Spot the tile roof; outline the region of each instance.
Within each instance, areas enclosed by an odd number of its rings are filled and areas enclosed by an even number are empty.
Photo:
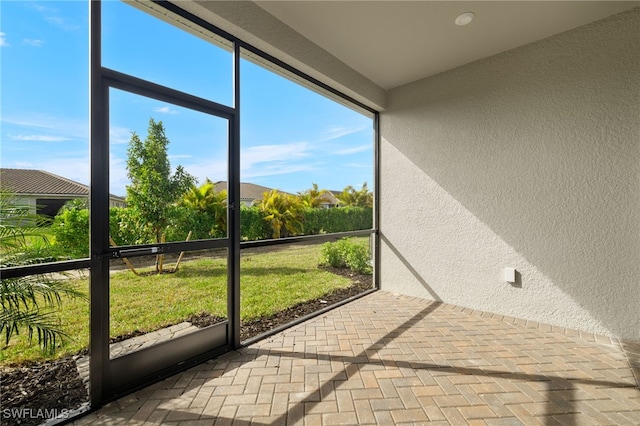
[[[23,169],[0,168],[0,189],[8,191],[17,194],[46,195],[85,196],[89,196],[89,186],[74,181],[52,173],[43,170]],[[116,195],[110,194],[110,198],[124,200],[124,198]]]
[[[326,191],[320,198],[321,201],[325,203],[337,205],[339,202],[335,194],[335,191]],[[342,192],[338,192],[339,195]]]
[[[251,201],[261,199],[263,198],[263,193],[271,191],[273,188],[263,186],[250,183],[240,183],[240,198],[244,201],[249,200]],[[217,181],[214,187],[216,192],[223,190],[227,190],[227,181]],[[280,191],[284,193],[286,192]]]
[[[88,186],[54,174],[46,171],[38,170],[1,168],[0,171],[0,184],[3,190],[7,190],[19,194],[36,194],[41,195],[45,194],[58,195],[75,195],[88,196],[89,190]]]

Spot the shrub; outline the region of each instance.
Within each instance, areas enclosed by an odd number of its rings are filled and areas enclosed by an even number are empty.
[[[335,268],[347,268],[346,259],[346,254],[344,240],[340,240],[335,242],[328,242],[323,244],[321,251],[320,265],[325,265],[331,266]]]
[[[354,271],[359,273],[366,274],[372,274],[372,267],[370,261],[370,252],[368,244],[360,244],[353,244],[348,248],[347,252],[346,263],[349,268]]]
[[[128,207],[124,208],[112,207],[109,211],[109,231],[111,237],[117,245],[130,245],[151,243],[154,241],[152,232],[146,227],[141,224],[140,218],[135,209]]]
[[[74,258],[83,258],[89,256],[89,211],[86,207],[86,203],[76,200],[72,200],[64,205],[58,214],[54,218],[51,230],[55,237],[56,245],[61,254]]]
[[[345,238],[332,243],[331,242],[323,244],[321,254],[320,265],[329,265],[336,268],[348,268],[355,272],[366,274],[372,274],[372,268],[370,262],[370,252],[368,244],[364,241],[359,241],[352,238]]]

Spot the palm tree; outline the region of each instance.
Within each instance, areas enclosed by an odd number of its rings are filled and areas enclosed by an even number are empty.
[[[328,191],[324,189],[319,190],[317,183],[312,183],[312,188],[306,190],[298,193],[298,197],[299,196],[304,206],[310,208],[316,208],[320,207],[323,197]]]
[[[368,187],[366,182],[364,182],[361,189],[357,190],[352,186],[350,185],[344,188],[341,194],[337,195],[338,200],[342,206],[365,207],[373,208],[373,193],[368,191]]]
[[[227,191],[223,190],[218,192],[215,191],[215,187],[213,182],[207,178],[204,184],[199,187],[193,185],[182,197],[180,204],[211,216],[213,220],[214,227],[226,234],[227,228]]]
[[[303,232],[304,228],[303,205],[299,197],[289,194],[282,193],[275,189],[263,194],[263,198],[258,205],[259,210],[262,212],[264,220],[269,222],[273,231],[272,236],[275,239],[285,236],[290,236],[297,235]]]
[[[50,274],[39,274],[23,277],[0,280],[0,334],[4,334],[6,345],[10,339],[24,330],[28,331],[29,342],[37,333],[37,341],[43,350],[51,353],[55,351],[58,339],[66,336],[55,317],[55,308],[61,308],[62,296],[77,297],[86,297],[62,281],[54,279]],[[49,245],[42,227],[42,219],[32,212],[31,207],[18,205],[13,195],[4,191],[0,195],[0,267],[18,266],[42,262],[30,252],[29,247],[33,240]]]

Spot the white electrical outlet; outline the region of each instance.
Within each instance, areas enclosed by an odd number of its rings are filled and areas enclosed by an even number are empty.
[[[510,283],[515,283],[516,281],[516,269],[514,268],[505,268],[504,271],[504,280]]]

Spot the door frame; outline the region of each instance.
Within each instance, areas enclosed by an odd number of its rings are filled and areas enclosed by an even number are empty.
[[[91,255],[90,280],[90,364],[91,406],[97,407],[123,394],[230,350],[240,346],[239,305],[240,211],[239,116],[238,112],[239,96],[239,47],[234,43],[233,51],[234,85],[234,108],[103,67],[101,61],[101,1],[90,1],[90,62],[90,137],[91,141],[90,242]],[[222,239],[111,247],[108,234],[109,219],[109,92],[111,88],[172,104],[228,120],[227,179],[228,184],[227,237]],[[111,360],[109,348],[110,328],[110,299],[109,268],[111,260],[120,258],[124,254],[130,257],[158,252],[167,253],[216,248],[227,248],[227,321]]]

